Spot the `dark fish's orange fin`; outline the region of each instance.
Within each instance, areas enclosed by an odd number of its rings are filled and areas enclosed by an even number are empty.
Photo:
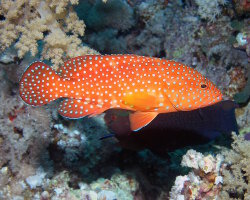
[[[81,118],[87,116],[92,117],[100,114],[104,112],[108,108],[101,108],[94,104],[88,104],[84,103],[84,100],[70,99],[66,99],[60,103],[58,111],[60,115],[61,115],[68,118]]]
[[[27,68],[22,77],[20,81],[20,86],[19,91],[20,95],[24,102],[31,105],[36,106],[40,106],[48,103],[62,96],[64,92],[64,88],[62,84],[61,83],[61,79],[59,75],[50,67],[44,63],[42,62],[34,62]]]
[[[129,115],[130,125],[131,130],[136,131],[137,131],[142,128],[149,124],[158,114],[157,112],[142,112],[136,111],[138,112],[132,113]]]

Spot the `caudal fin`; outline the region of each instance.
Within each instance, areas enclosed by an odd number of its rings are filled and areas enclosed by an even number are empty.
[[[64,87],[62,83],[61,84],[61,79],[59,75],[54,71],[53,71],[51,67],[42,62],[35,62],[30,65],[24,73],[20,81],[20,87],[19,89],[20,95],[24,102],[26,102],[26,103],[34,106],[38,106],[46,104],[61,97],[64,90]]]

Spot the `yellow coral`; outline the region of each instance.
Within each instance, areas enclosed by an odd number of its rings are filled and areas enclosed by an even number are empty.
[[[35,56],[37,53],[38,52],[37,47],[37,40],[39,40],[43,39],[43,32],[47,30],[46,25],[43,24],[43,20],[38,18],[34,19],[36,20],[29,21],[25,21],[24,25],[22,26],[18,26],[15,28],[19,31],[18,32],[22,33],[18,41],[15,45],[15,46],[18,50],[18,55],[21,59],[29,50],[31,52],[32,56]],[[40,26],[37,26],[37,24],[40,24]],[[34,31],[29,31],[32,30]]]
[[[60,1],[54,0],[18,0],[14,1],[10,0],[2,0],[0,3],[0,14],[4,16],[5,20],[0,21],[0,27],[1,35],[0,40],[1,50],[3,51],[13,43],[16,42],[15,47],[18,51],[18,55],[21,59],[28,51],[34,56],[38,53],[38,47],[37,40],[44,40],[44,48],[42,54],[42,58],[51,60],[54,65],[54,69],[57,69],[59,65],[61,65],[65,59],[79,55],[83,55],[91,53],[94,54],[99,53],[87,47],[83,47],[81,41],[78,37],[84,35],[85,25],[83,21],[79,19],[77,15],[73,10],[72,4],[78,4],[78,0],[64,0]]]
[[[78,4],[78,0],[61,0],[59,1],[55,0],[53,1],[49,1],[48,3],[49,7],[55,10],[57,14],[59,14],[65,11],[66,7],[68,6],[69,2],[73,5],[76,4]]]
[[[5,48],[9,47],[17,38],[18,32],[15,28],[15,25],[13,24],[9,24],[9,22],[7,21],[3,21],[5,22],[0,22],[1,33],[0,42],[1,46],[1,50],[5,50]]]

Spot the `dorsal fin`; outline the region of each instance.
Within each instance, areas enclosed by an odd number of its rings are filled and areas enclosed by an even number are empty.
[[[85,56],[80,56],[70,59],[64,63],[64,64],[60,69],[58,73],[61,77],[69,79],[76,79],[81,78],[85,76],[88,74],[93,72],[94,71],[90,70],[94,64],[92,60],[96,57],[91,55],[87,55]]]

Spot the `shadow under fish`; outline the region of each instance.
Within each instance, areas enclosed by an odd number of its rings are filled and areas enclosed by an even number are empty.
[[[133,150],[141,150],[147,148],[153,151],[158,151],[167,150],[169,151],[184,147],[191,145],[195,145],[204,144],[214,139],[222,133],[229,134],[233,131],[238,133],[238,129],[235,114],[235,109],[238,105],[234,102],[229,100],[225,100],[210,106],[190,111],[184,111],[160,114],[147,126],[135,132],[130,130],[129,111],[124,110],[112,109],[107,111],[104,118],[106,123],[112,134],[105,136],[100,139],[105,139],[114,135],[118,140],[120,145],[125,148]]]

